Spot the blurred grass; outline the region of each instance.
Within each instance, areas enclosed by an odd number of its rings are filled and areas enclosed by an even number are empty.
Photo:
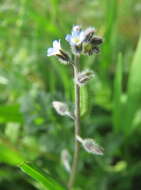
[[[122,108],[123,106],[121,101],[122,97],[122,83],[123,71],[122,73],[123,69],[123,63],[122,65],[123,61],[122,55],[121,52],[118,56],[117,66],[116,71],[114,82],[114,89],[113,106],[113,121],[115,129],[116,132],[122,131],[121,130],[123,126],[122,125],[122,120],[123,108]]]
[[[24,175],[21,171],[14,167],[24,160],[34,164],[42,170],[47,168],[52,177],[61,184],[66,184],[68,176],[60,162],[60,154],[63,149],[68,149],[71,155],[73,151],[73,123],[65,118],[60,118],[53,110],[51,104],[53,100],[67,101],[72,108],[73,94],[73,83],[71,79],[72,71],[67,66],[59,64],[55,58],[50,58],[46,57],[46,51],[54,39],[61,39],[64,48],[69,51],[68,46],[63,37],[69,33],[73,24],[80,24],[85,27],[90,26],[95,26],[97,30],[97,35],[101,35],[105,38],[101,53],[97,56],[87,57],[81,56],[81,69],[89,67],[95,71],[96,77],[81,91],[82,123],[82,136],[94,138],[105,148],[105,155],[101,158],[92,156],[86,153],[82,150],[77,182],[75,190],[104,190],[108,189],[123,190],[141,189],[140,177],[141,177],[140,151],[141,139],[141,100],[141,82],[140,75],[141,59],[140,55],[141,49],[141,40],[139,41],[141,22],[141,5],[140,0],[94,0],[90,1],[79,0],[75,1],[61,0],[30,1],[26,0],[1,0],[0,5],[0,87],[1,94],[0,102],[0,189],[6,190],[13,189],[43,189],[38,182],[33,181]]]
[[[133,121],[136,116],[136,115],[140,110],[140,105],[139,103],[141,99],[141,82],[140,78],[141,62],[141,53],[140,55],[141,49],[141,37],[140,37],[136,51],[134,56],[133,61],[130,72],[128,85],[128,89],[127,96],[128,94],[127,101],[127,113],[126,120],[127,120],[125,124],[125,133],[130,133],[135,127]]]

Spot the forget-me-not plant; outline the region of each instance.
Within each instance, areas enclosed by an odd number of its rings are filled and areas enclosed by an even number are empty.
[[[70,166],[68,158],[68,152],[66,155],[66,149],[62,154],[62,158],[64,158],[64,165],[69,172],[70,174],[68,185],[68,189],[71,190],[74,184],[76,176],[77,169],[79,161],[80,143],[87,152],[98,155],[103,155],[103,148],[96,143],[94,139],[87,138],[85,139],[82,138],[80,132],[81,132],[80,121],[80,88],[84,88],[82,87],[87,84],[89,80],[90,80],[95,76],[93,71],[89,70],[89,69],[82,71],[80,71],[79,59],[81,55],[88,55],[88,56],[99,53],[100,51],[100,45],[103,41],[102,37],[98,36],[96,36],[96,29],[93,27],[89,27],[84,30],[83,31],[80,25],[75,25],[72,29],[71,34],[67,34],[65,38],[66,40],[69,44],[71,48],[72,57],[67,52],[62,49],[60,40],[57,40],[53,41],[53,47],[48,49],[47,52],[47,56],[56,56],[62,64],[67,64],[73,67],[74,73],[73,78],[75,93],[74,111],[73,113],[69,110],[69,106],[65,103],[57,101],[53,101],[52,105],[58,114],[62,116],[67,116],[74,120],[74,152],[72,164],[71,168]]]

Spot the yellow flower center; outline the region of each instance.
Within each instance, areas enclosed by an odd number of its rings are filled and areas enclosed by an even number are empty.
[[[80,39],[78,38],[73,38],[73,42],[77,44],[78,43],[80,42]]]

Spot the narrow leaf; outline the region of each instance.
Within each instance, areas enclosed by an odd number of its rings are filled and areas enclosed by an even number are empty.
[[[125,132],[129,134],[133,129],[134,128],[133,123],[134,118],[136,115],[138,110],[140,109],[141,105],[141,35],[139,41],[134,57],[134,58],[132,63],[130,72],[129,77],[128,88],[127,97],[127,101],[126,108],[127,108],[125,124],[124,128]]]
[[[48,190],[66,190],[58,184],[54,179],[47,174],[46,174],[41,171],[40,170],[40,169],[34,167],[28,164],[24,163],[21,165],[20,166],[21,170],[30,176],[42,185]]]

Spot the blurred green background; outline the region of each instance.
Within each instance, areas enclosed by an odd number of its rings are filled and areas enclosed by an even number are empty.
[[[78,174],[74,190],[137,190],[141,189],[141,101],[141,39],[140,35],[141,21],[141,0],[44,0],[1,0],[0,3],[0,190],[30,190],[39,189],[44,190],[45,188],[21,171],[18,165],[25,161],[30,164],[34,164],[43,171],[47,171],[60,184],[65,185],[69,175],[65,170],[60,160],[60,154],[63,149],[67,149],[72,157],[73,151],[73,122],[66,118],[58,116],[52,107],[52,100],[66,101],[70,106],[73,101],[73,89],[72,72],[68,66],[62,65],[54,58],[50,58],[46,56],[47,48],[51,46],[54,39],[61,39],[64,48],[68,51],[69,47],[63,37],[70,32],[73,24],[79,24],[84,27],[93,26],[97,28],[97,35],[104,36],[104,42],[99,55],[90,57],[84,56],[81,57],[81,69],[89,68],[95,71],[96,77],[87,86],[82,88],[81,93],[82,123],[81,121],[82,137],[88,137],[93,138],[104,147],[105,153],[103,157],[95,156],[88,153],[81,149],[81,157],[78,170]]]

